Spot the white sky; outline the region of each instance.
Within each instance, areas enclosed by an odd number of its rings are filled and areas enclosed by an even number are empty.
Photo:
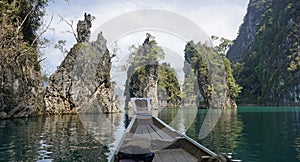
[[[68,21],[74,20],[74,28],[76,28],[77,20],[83,20],[83,16],[84,12],[90,13],[97,18],[92,23],[92,34],[100,26],[116,17],[129,12],[145,9],[158,9],[172,12],[185,17],[200,27],[208,36],[215,35],[233,40],[237,35],[239,27],[242,24],[249,0],[162,0],[83,0],[68,0],[68,2],[61,0],[56,0],[53,4],[51,1],[46,9],[45,23],[50,20],[51,15],[53,15],[53,20],[50,27],[55,30],[49,30],[43,35],[54,43],[60,40],[66,40],[67,42],[66,48],[69,50],[75,42],[75,39],[71,33],[65,31],[70,31],[70,27],[64,22],[60,21],[59,15],[64,17]],[[183,65],[183,61],[179,60],[183,58],[183,51],[185,44],[185,42],[171,34],[154,31],[148,31],[149,32],[156,37],[159,45],[166,49],[166,61],[179,70]],[[147,30],[145,30],[130,33],[118,39],[118,45],[120,49],[117,53],[118,57],[113,60],[114,67],[124,65],[128,55],[128,46],[135,44],[141,44],[145,38],[145,34]],[[65,56],[57,49],[53,49],[53,45],[43,51],[46,58],[42,65],[45,73],[50,76],[57,68]],[[115,79],[119,77],[124,78],[121,74],[117,73],[118,69],[114,68],[112,74]],[[120,29],[124,28],[124,24],[120,24]],[[108,48],[112,48],[112,44],[107,44]],[[182,74],[178,74],[180,79],[182,80]],[[123,83],[119,83],[120,87]],[[162,23],[167,22],[162,20]]]

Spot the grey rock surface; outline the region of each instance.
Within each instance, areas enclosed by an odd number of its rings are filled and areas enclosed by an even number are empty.
[[[43,90],[42,79],[38,64],[28,65],[30,64],[19,64],[11,62],[9,63],[2,60],[0,71],[0,119],[18,117],[38,116],[43,114],[45,105],[43,99]]]
[[[46,90],[45,101],[47,114],[61,114],[84,113],[103,113],[119,112],[118,99],[113,90],[113,87],[110,81],[111,57],[106,46],[106,40],[103,38],[102,33],[99,33],[96,41],[90,43],[86,42],[80,42],[74,45],[74,46],[65,58],[54,74],[50,78],[49,85]]]

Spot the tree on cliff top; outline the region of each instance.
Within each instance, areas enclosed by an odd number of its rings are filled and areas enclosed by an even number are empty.
[[[164,59],[165,55],[165,54],[161,47],[157,45],[157,43],[155,39],[155,37],[148,33],[146,34],[146,38],[143,43],[143,44],[138,46],[134,45],[132,45],[129,49],[129,50],[131,53],[131,55],[129,57],[129,64],[132,66],[137,66],[149,64],[158,64],[159,60]]]

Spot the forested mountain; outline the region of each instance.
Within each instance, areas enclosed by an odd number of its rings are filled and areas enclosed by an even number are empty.
[[[227,53],[228,58],[234,63],[234,74],[238,82],[244,88],[239,99],[239,103],[250,104],[277,105],[300,105],[300,0],[250,0],[246,16],[244,18],[244,22],[240,27],[239,34],[234,43]]]

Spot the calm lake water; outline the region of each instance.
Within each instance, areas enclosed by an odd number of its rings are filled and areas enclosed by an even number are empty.
[[[207,122],[206,118],[207,110],[198,110],[194,108],[170,109],[163,109],[158,116],[164,121],[179,131],[184,132],[191,137],[216,153],[231,153],[233,157],[244,161],[257,162],[261,161],[270,162],[292,162],[300,161],[300,108],[290,107],[239,107],[238,111],[224,111],[218,116],[210,116],[207,124],[211,127],[214,120],[218,122],[204,139],[199,139],[202,125]],[[22,119],[0,120],[0,161],[106,161],[122,134],[129,122],[129,117],[124,114],[102,115],[70,115]]]

